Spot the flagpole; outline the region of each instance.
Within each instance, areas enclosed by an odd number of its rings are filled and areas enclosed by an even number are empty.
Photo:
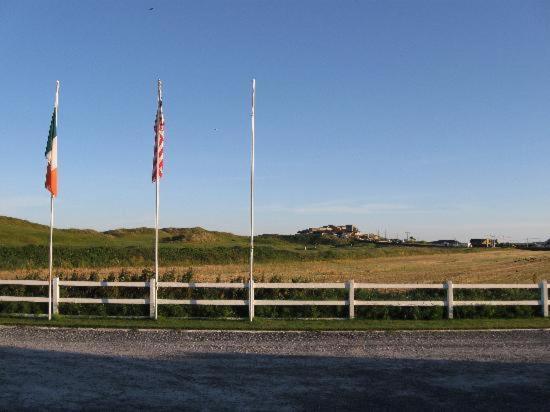
[[[48,320],[51,320],[52,316],[52,282],[53,260],[53,236],[54,214],[54,197],[52,193],[50,196],[50,228],[49,251],[49,271],[48,294]]]
[[[160,160],[159,153],[160,149],[160,145],[158,141],[158,132],[157,130],[156,140],[157,138],[156,147],[156,155],[157,161],[155,170],[156,176],[156,206],[155,229],[155,302],[157,302],[159,275],[158,252],[158,239],[159,217],[160,195],[159,179]],[[158,105],[162,99],[162,84],[160,78],[158,81]],[[158,304],[155,304],[155,320],[158,319]]]
[[[158,167],[157,165],[156,180],[156,206],[155,229],[155,302],[157,301],[156,297],[158,290],[159,269],[158,260],[158,237],[159,215],[159,204],[160,200],[159,191],[159,180]],[[157,304],[155,304],[155,320],[158,316]]]
[[[255,79],[252,79],[252,100],[251,123],[251,158],[250,181],[250,263],[249,286],[249,318],[252,322],[254,315],[253,290],[253,285],[254,279],[253,275],[254,263],[254,179],[255,157]]]
[[[51,320],[52,316],[52,285],[53,263],[53,237],[54,215],[54,196],[51,192],[50,199],[50,228],[49,251],[49,271],[48,294],[48,320]],[[55,116],[55,126],[57,130],[57,117],[58,105],[59,89],[60,83],[57,79],[56,84],[56,91],[54,104]]]
[[[156,206],[155,229],[155,302],[158,300],[156,298],[158,290],[159,269],[158,260],[158,237],[159,215],[159,204],[160,200],[159,191],[159,178],[158,171],[157,169],[156,178]],[[159,306],[155,304],[155,321],[158,317],[158,312],[157,308]]]

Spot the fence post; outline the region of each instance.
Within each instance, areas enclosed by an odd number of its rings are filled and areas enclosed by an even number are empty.
[[[549,315],[549,305],[548,284],[547,280],[544,280],[540,282],[541,299],[542,312],[541,312],[543,317],[548,317]]]
[[[156,282],[154,278],[149,279],[149,294],[150,292],[149,300],[150,318],[153,319],[157,319],[157,293]]]
[[[350,319],[354,319],[355,315],[354,309],[355,305],[354,290],[354,280],[349,280],[348,283],[348,295],[349,313],[349,317]]]
[[[447,281],[446,283],[447,297],[446,301],[447,311],[447,315],[448,319],[453,319],[453,308],[454,298],[453,289],[453,285],[452,281]]]
[[[59,279],[60,278],[56,277],[53,279],[52,294],[52,314],[54,315],[58,315],[59,313]]]
[[[254,310],[254,283],[253,279],[250,279],[248,286],[249,290],[249,298],[248,302],[249,310],[249,320],[251,321],[253,320],[255,315]]]

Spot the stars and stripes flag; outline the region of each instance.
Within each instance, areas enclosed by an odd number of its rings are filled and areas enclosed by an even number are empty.
[[[52,197],[56,197],[58,193],[57,164],[57,118],[58,104],[59,82],[57,82],[55,101],[54,108],[51,120],[45,154],[47,161],[47,167],[45,184],[45,188],[51,193]]]
[[[153,167],[152,177],[152,181],[156,183],[156,202],[155,225],[155,285],[158,285],[159,278],[159,247],[158,249],[159,236],[158,232],[159,228],[159,205],[160,201],[159,188],[160,179],[163,175],[163,168],[164,164],[163,160],[164,144],[164,120],[162,104],[162,83],[160,79],[158,81],[158,104],[154,127],[155,135],[155,141]],[[158,315],[158,309],[155,303],[154,311],[154,318],[157,319]],[[157,290],[158,286],[155,286],[155,301],[156,303]]]
[[[159,180],[163,175],[163,166],[164,132],[164,120],[162,104],[161,84],[159,80],[158,105],[154,127],[155,134],[155,138],[154,157],[153,163],[152,182],[156,181],[158,176]]]

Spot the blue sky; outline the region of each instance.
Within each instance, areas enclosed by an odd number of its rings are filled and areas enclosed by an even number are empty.
[[[423,239],[479,237],[488,234],[515,239],[550,236],[550,188],[548,166],[550,142],[550,3],[543,1],[176,1],[0,1],[0,39],[2,94],[0,101],[0,213],[47,224],[49,216],[49,197],[43,186],[45,166],[44,153],[56,79],[61,81],[59,117],[59,160],[60,194],[56,202],[57,226],[102,228],[154,226],[154,186],[151,181],[156,78],[164,80],[166,129],[165,176],[161,182],[161,226],[196,226],[239,233],[247,233],[251,77],[257,77],[257,228],[259,233],[292,233],[307,226],[353,223],[365,231],[387,230],[389,236],[403,235],[406,230]]]

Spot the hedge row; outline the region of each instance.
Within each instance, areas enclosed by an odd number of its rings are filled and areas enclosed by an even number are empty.
[[[154,264],[154,248],[137,247],[56,247],[54,255],[54,268],[92,268],[124,266],[131,267],[142,267]],[[159,258],[164,265],[219,264],[244,263],[248,262],[249,247],[235,246],[228,247],[221,246],[217,247],[160,247],[159,252]],[[0,268],[5,270],[47,268],[49,254],[47,246],[32,246],[18,247],[0,247]],[[329,250],[317,250],[311,251],[279,249],[268,246],[256,246],[255,251],[255,258],[257,262],[291,261],[310,260],[324,260],[349,256],[346,251],[337,249]]]

